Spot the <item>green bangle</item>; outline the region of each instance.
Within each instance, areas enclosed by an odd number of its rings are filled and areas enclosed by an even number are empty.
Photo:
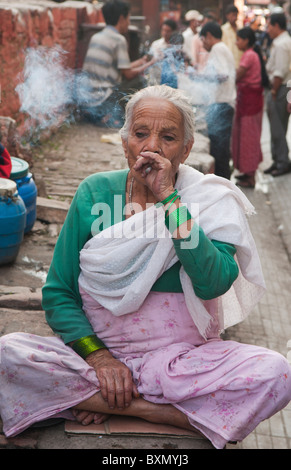
[[[176,210],[172,212],[165,218],[165,222],[166,226],[172,235],[178,227],[187,221],[192,218],[192,217],[186,206],[181,206],[176,209]]]
[[[83,337],[75,341],[72,346],[73,350],[78,354],[84,359],[91,353],[100,349],[106,349],[106,347],[102,341],[94,335],[90,335],[90,336]]]
[[[168,208],[165,213],[165,217],[168,217],[169,213],[169,211],[172,205],[176,200],[181,198],[181,196],[177,195],[171,202]]]
[[[165,205],[172,200],[172,198],[176,196],[178,192],[177,189],[173,192],[173,193],[162,201],[159,202],[164,205]]]

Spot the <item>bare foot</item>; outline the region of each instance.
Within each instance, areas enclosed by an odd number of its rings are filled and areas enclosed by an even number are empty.
[[[75,417],[77,421],[83,425],[88,425],[92,423],[97,424],[101,424],[105,421],[110,418],[110,415],[105,413],[99,413],[83,410],[81,410],[73,409],[72,412]]]

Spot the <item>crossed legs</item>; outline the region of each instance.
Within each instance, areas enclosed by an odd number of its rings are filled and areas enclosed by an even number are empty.
[[[82,414],[78,412],[80,410],[89,412],[93,414],[99,414],[101,423],[103,421],[111,415],[130,416],[141,418],[152,423],[161,424],[165,424],[174,426],[188,430],[196,431],[189,422],[187,416],[171,405],[155,404],[147,401],[142,398],[136,398],[132,400],[129,406],[122,409],[117,408],[111,409],[102,397],[99,392],[88,399],[75,406],[73,410],[77,410],[76,418],[86,416],[86,414]],[[89,424],[85,422],[82,420],[83,424]],[[92,416],[87,418],[92,420]]]

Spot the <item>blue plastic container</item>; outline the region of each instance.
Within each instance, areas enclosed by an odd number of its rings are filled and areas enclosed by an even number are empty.
[[[32,175],[29,171],[29,166],[27,162],[21,159],[15,157],[11,157],[12,163],[12,169],[10,179],[16,182],[18,192],[20,196],[23,200],[25,204],[27,210],[27,214],[26,225],[24,232],[25,233],[29,232],[32,228],[35,222],[37,214],[36,212],[37,188],[33,179]]]
[[[26,208],[24,202],[17,192],[17,186],[15,182],[8,179],[0,178],[0,265],[11,263],[16,259],[21,243],[23,239],[26,222]]]

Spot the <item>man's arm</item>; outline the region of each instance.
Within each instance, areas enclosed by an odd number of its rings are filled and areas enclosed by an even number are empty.
[[[278,91],[281,86],[283,82],[283,81],[281,77],[275,76],[273,80],[272,85],[271,93],[273,97],[273,99],[275,99],[277,95]]]
[[[131,80],[142,73],[156,61],[153,59],[149,60],[148,61],[147,56],[143,56],[143,57],[135,61],[130,63],[130,68],[125,69],[121,69],[122,76],[127,80]]]

